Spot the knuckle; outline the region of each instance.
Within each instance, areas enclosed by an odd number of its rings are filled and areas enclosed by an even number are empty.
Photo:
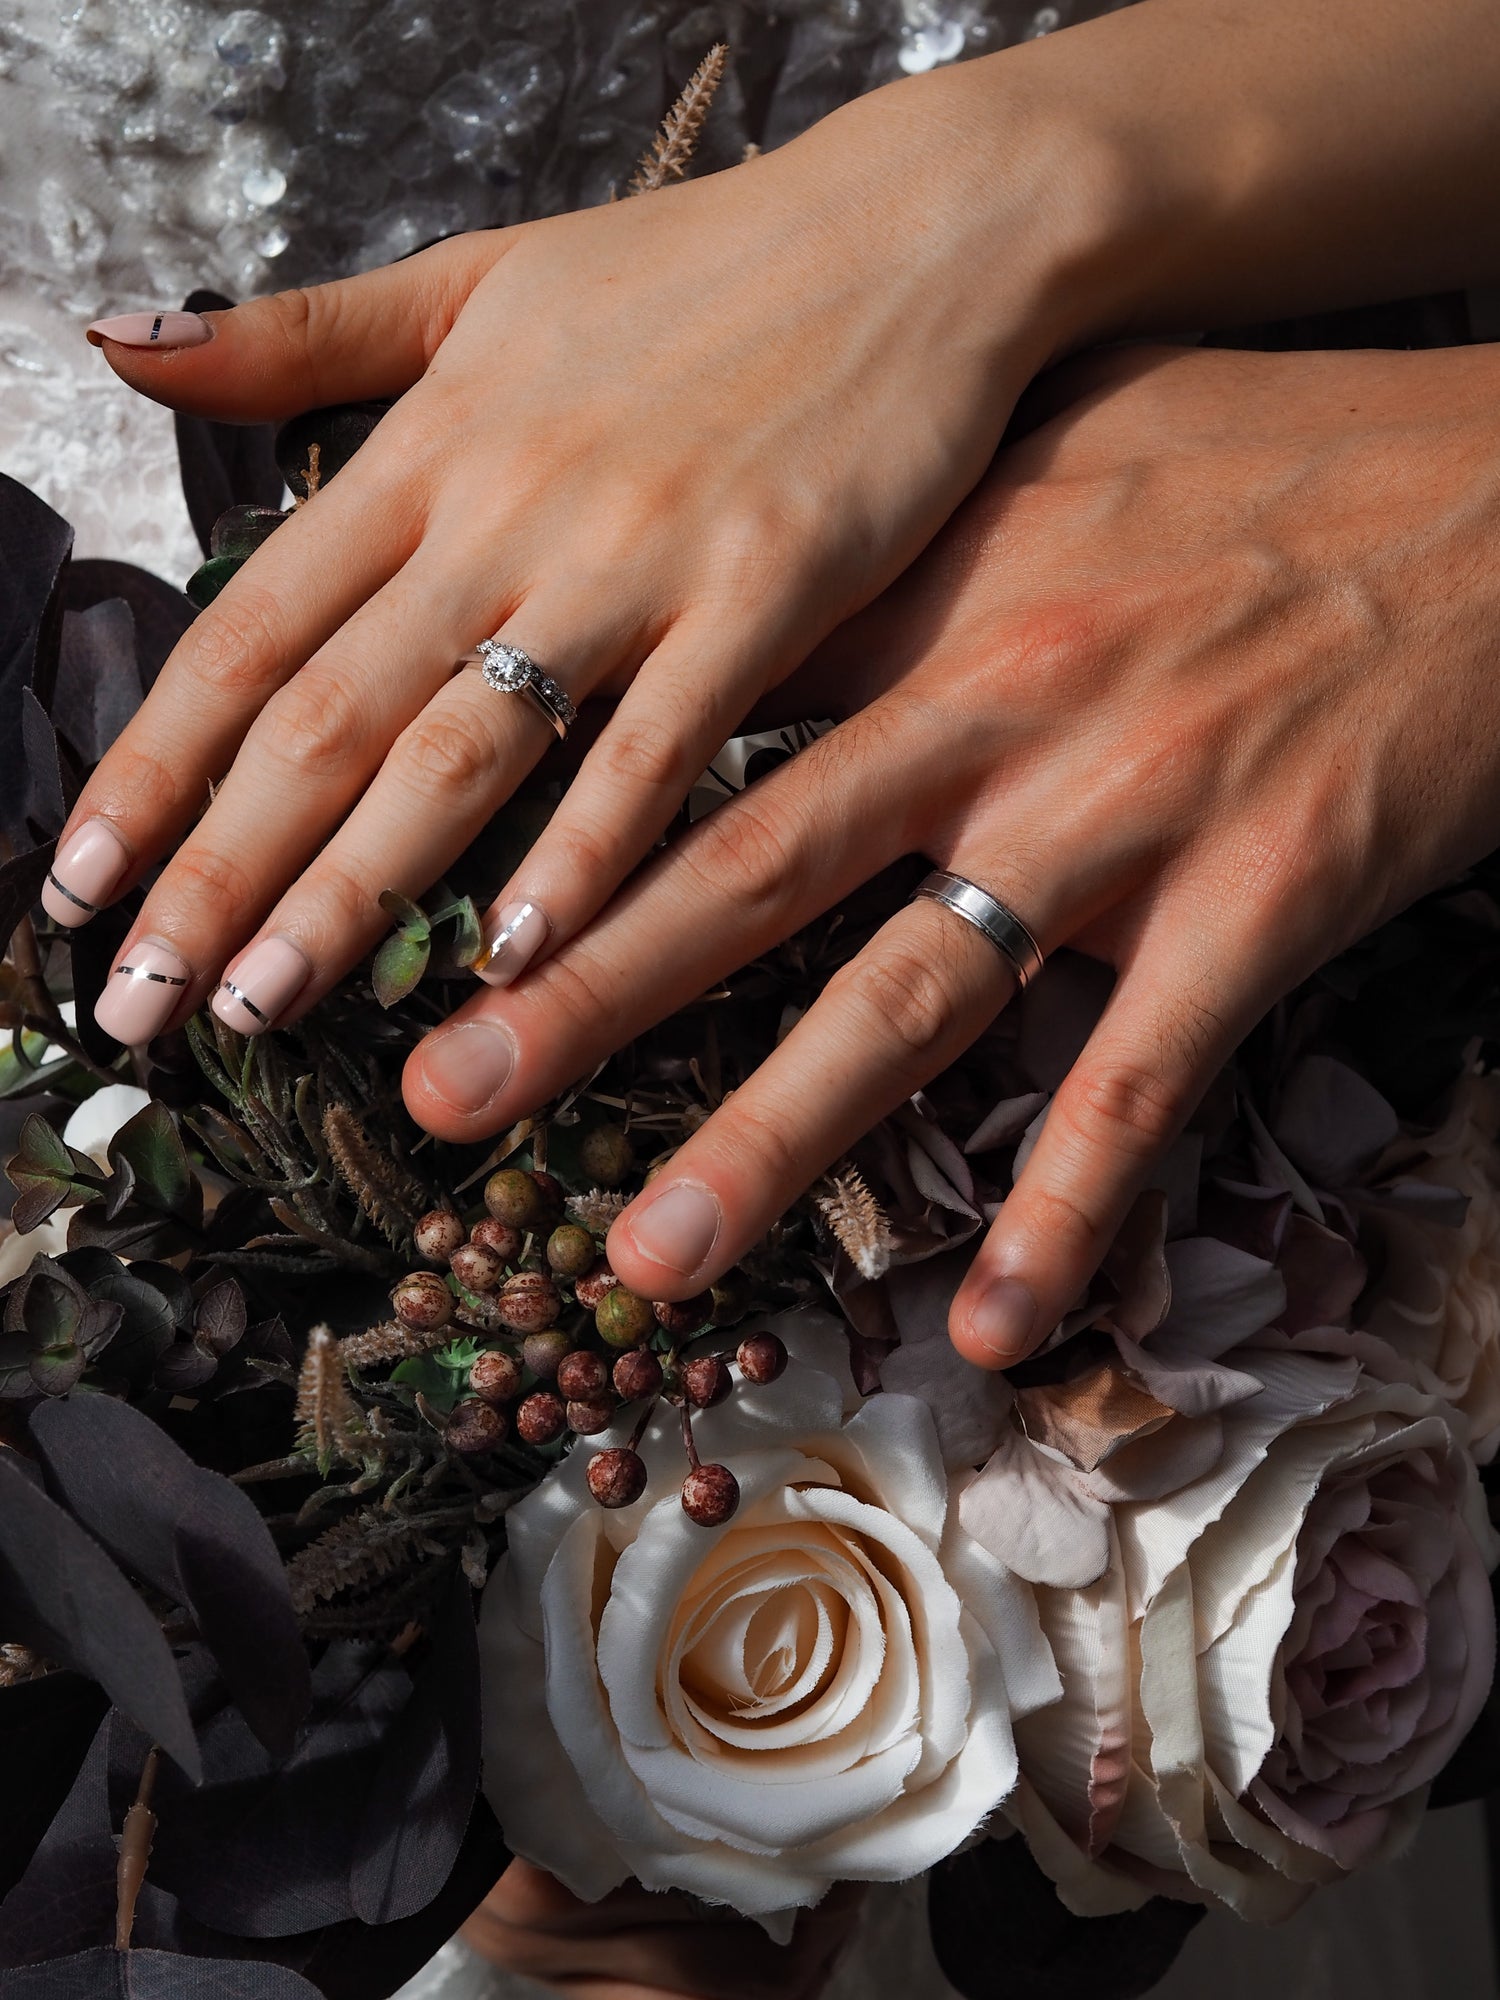
[[[190,626],[175,664],[214,695],[261,700],[278,684],[285,642],[282,607],[269,592],[262,591],[242,570],[213,604]]]
[[[181,766],[131,742],[128,736],[120,738],[109,754],[106,770],[112,798],[121,801],[128,815],[146,809],[158,822],[171,825],[199,803],[202,795],[196,783],[189,795]],[[90,802],[104,799],[104,788],[97,783],[90,787]]]
[[[223,851],[199,844],[190,844],[177,852],[163,881],[176,903],[192,905],[219,916],[248,917],[258,902],[250,873],[241,863]]]
[[[304,671],[289,682],[265,708],[254,732],[256,747],[268,749],[280,763],[308,779],[320,779],[342,770],[358,753],[367,727],[362,705],[349,680],[333,675],[315,675]]]
[[[804,1157],[787,1134],[794,1129],[793,1121],[750,1103],[741,1102],[744,1093],[737,1093],[713,1121],[712,1134],[721,1156],[730,1162],[737,1178],[742,1175],[759,1190],[770,1190],[778,1207],[804,1190],[817,1168]]]
[[[642,718],[626,721],[622,718],[610,731],[606,740],[612,776],[636,789],[682,795],[697,774],[697,759],[689,754],[683,731],[665,720]]]
[[[787,897],[796,898],[803,871],[800,845],[785,808],[771,808],[751,791],[702,820],[679,850],[680,862],[692,871],[701,899],[726,901],[744,917],[750,917]]]
[[[1117,1059],[1103,1066],[1089,1069],[1077,1077],[1068,1098],[1070,1124],[1087,1143],[1104,1143],[1113,1151],[1139,1157],[1154,1153],[1174,1139],[1183,1111],[1179,1093],[1163,1074],[1144,1063]]]
[[[930,1074],[934,1058],[951,1032],[955,1010],[938,968],[918,953],[904,946],[888,945],[842,969],[830,986],[844,988],[843,996],[874,1017],[883,1040],[894,1046],[902,1073],[920,1071],[924,1080]]]
[[[495,778],[497,757],[494,744],[481,729],[452,716],[424,713],[409,726],[399,742],[401,768],[425,790],[466,792],[482,786],[489,787]]]
[[[304,890],[315,911],[318,925],[344,949],[352,948],[353,942],[383,931],[388,921],[381,912],[376,893],[367,881],[361,881],[342,864],[325,856],[314,873],[306,879]]]

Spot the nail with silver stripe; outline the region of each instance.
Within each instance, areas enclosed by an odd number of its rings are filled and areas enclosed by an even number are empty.
[[[67,929],[83,925],[112,899],[130,869],[131,853],[108,819],[94,818],[77,830],[57,852],[41,896],[42,906],[53,922]]]
[[[158,938],[135,939],[124,958],[116,966],[95,1007],[95,1022],[105,1033],[130,1046],[142,1046],[163,1030],[195,977],[192,969],[177,951]]]
[[[529,901],[515,901],[504,906],[498,911],[487,935],[486,946],[472,968],[479,978],[493,987],[503,987],[511,983],[534,957],[550,933],[550,922],[541,906]]]
[[[213,1012],[227,1026],[241,1034],[254,1035],[276,1024],[311,978],[313,968],[305,953],[288,939],[277,935],[259,939],[229,969],[211,1003]]]

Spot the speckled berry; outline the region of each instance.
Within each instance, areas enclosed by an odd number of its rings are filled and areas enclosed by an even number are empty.
[[[436,1209],[422,1216],[414,1227],[413,1236],[416,1249],[421,1256],[435,1263],[446,1263],[453,1252],[466,1238],[467,1230],[460,1217],[451,1210]]]
[[[523,1233],[511,1225],[487,1215],[473,1225],[469,1233],[469,1241],[490,1250],[505,1264],[513,1263],[522,1251]]]
[[[698,1356],[682,1362],[680,1371],[683,1394],[688,1403],[697,1408],[709,1408],[723,1402],[733,1390],[733,1378],[725,1362],[718,1356]]]
[[[582,1172],[587,1179],[604,1188],[617,1188],[629,1177],[635,1166],[635,1150],[629,1137],[622,1127],[606,1125],[595,1128],[584,1136],[579,1149],[579,1159]]]
[[[554,1230],[548,1238],[545,1251],[547,1263],[554,1272],[565,1278],[579,1278],[591,1270],[597,1258],[595,1242],[589,1231],[575,1224],[564,1224]]]
[[[659,1392],[663,1379],[662,1367],[656,1356],[647,1349],[633,1349],[620,1355],[614,1364],[612,1379],[615,1392],[625,1403],[643,1400]]]
[[[604,1357],[592,1350],[576,1349],[565,1355],[557,1370],[558,1392],[570,1400],[588,1400],[597,1397],[608,1387],[609,1369]]]
[[[484,1454],[497,1448],[505,1440],[509,1427],[505,1413],[486,1400],[474,1399],[458,1402],[451,1413],[444,1437],[449,1448],[465,1456]]]
[[[682,1484],[682,1508],[692,1521],[703,1527],[715,1527],[725,1524],[737,1510],[740,1494],[738,1481],[728,1467],[721,1464],[704,1464],[693,1468]]]
[[[654,1330],[656,1324],[650,1303],[622,1285],[615,1285],[600,1301],[595,1311],[595,1322],[600,1335],[609,1345],[619,1348],[635,1347],[645,1341]]]
[[[402,1323],[413,1330],[429,1331],[441,1328],[451,1320],[454,1308],[454,1298],[446,1283],[434,1272],[411,1273],[398,1282],[391,1295],[394,1311]]]
[[[525,1337],[522,1346],[522,1358],[526,1366],[538,1379],[550,1381],[555,1378],[560,1362],[572,1350],[572,1342],[566,1333],[555,1327]]]
[[[762,1332],[749,1336],[739,1344],[736,1358],[745,1381],[758,1385],[767,1385],[778,1379],[787,1367],[788,1354],[784,1343],[775,1335],[768,1332]]]
[[[516,1410],[515,1423],[518,1436],[530,1445],[542,1445],[552,1442],[561,1435],[566,1425],[566,1410],[562,1399],[550,1391],[536,1391],[524,1398]]]
[[[579,1304],[592,1311],[596,1309],[606,1294],[618,1285],[619,1281],[607,1261],[602,1257],[595,1260],[574,1284],[574,1293]]]
[[[486,1350],[477,1356],[470,1370],[469,1385],[472,1392],[487,1402],[498,1405],[511,1401],[519,1392],[522,1379],[521,1366],[514,1356],[502,1350]]]
[[[456,1247],[450,1258],[450,1267],[459,1284],[471,1293],[482,1294],[496,1290],[504,1277],[504,1266],[502,1261],[493,1251],[482,1245],[466,1242]]]
[[[485,1184],[484,1202],[491,1217],[522,1231],[535,1229],[546,1214],[547,1201],[532,1176],[523,1169],[502,1168],[491,1175]]]
[[[504,1325],[524,1334],[545,1330],[555,1323],[561,1309],[561,1297],[551,1279],[545,1273],[525,1271],[506,1279],[497,1296],[497,1314]]]
[[[578,1435],[594,1435],[608,1428],[614,1419],[617,1407],[613,1397],[608,1395],[583,1399],[569,1399],[566,1408],[567,1426]]]
[[[692,1334],[708,1324],[712,1315],[712,1297],[704,1293],[679,1302],[653,1301],[652,1310],[657,1323],[674,1338],[680,1339]]]
[[[644,1493],[647,1482],[647,1465],[638,1453],[628,1448],[611,1448],[594,1453],[587,1466],[586,1477],[591,1494],[599,1505],[612,1509],[631,1505]]]
[[[531,1177],[541,1196],[544,1207],[543,1217],[539,1226],[552,1226],[560,1221],[564,1213],[567,1192],[560,1181],[550,1173],[543,1170],[533,1170]]]

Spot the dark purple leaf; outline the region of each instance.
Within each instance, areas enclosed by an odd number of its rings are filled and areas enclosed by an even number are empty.
[[[53,1960],[112,1939],[116,1904],[116,1854],[110,1815],[108,1755],[111,1733],[107,1716],[98,1722],[73,1779],[14,1886],[0,1905],[0,1965],[13,1967],[31,1960]],[[0,1987],[8,1997],[11,1974],[7,1973]],[[138,1780],[142,1761],[138,1758],[132,1780]]]
[[[196,1316],[195,1337],[217,1358],[230,1352],[243,1338],[247,1324],[247,1312],[243,1290],[231,1279],[225,1279],[212,1286],[199,1302]]]
[[[72,529],[39,499],[13,479],[0,474],[0,827],[14,835],[20,832],[27,791],[26,754],[21,725],[22,690],[34,687],[45,697],[50,693],[61,618],[59,586],[72,544]]]
[[[107,1946],[10,1972],[6,1979],[5,2000],[324,2000],[320,1990],[299,1974],[279,1965],[252,1960],[212,1959],[139,1949],[122,1954]]]
[[[353,1910],[367,1924],[381,1924],[416,1914],[437,1896],[456,1863],[478,1785],[480,1756],[479,1662],[472,1589],[463,1575],[456,1575],[433,1631],[430,1654],[417,1677],[413,1695],[387,1736],[359,1835],[352,1876]]]
[[[60,831],[77,789],[71,773],[65,770],[55,730],[36,694],[29,688],[22,691],[20,702],[21,733],[27,771],[26,818],[45,836],[52,839]]]
[[[165,1107],[154,1102],[143,1107],[113,1136],[107,1153],[112,1166],[129,1161],[142,1200],[194,1227],[202,1220],[202,1194],[175,1123]]]
[[[0,1630],[44,1656],[91,1678],[195,1780],[202,1768],[176,1665],[154,1617],[101,1548],[63,1509],[36,1488],[10,1461],[12,1454],[0,1454]]]
[[[1160,1982],[1203,1913],[1202,1907],[1155,1898],[1136,1912],[1084,1919],[1068,1911],[1019,1838],[985,1842],[939,1866],[929,1877],[929,1925],[935,1953],[944,1975],[966,2000],[1137,2000]]]
[[[313,1675],[313,1710],[289,1756],[274,1759],[250,1731],[238,1710],[228,1706],[201,1727],[205,1779],[197,1790],[164,1771],[158,1797],[160,1820],[153,1857],[152,1877],[200,1921],[243,1937],[284,1937],[353,1915],[350,1878],[363,1817],[386,1735],[410,1695],[411,1681],[386,1648],[336,1642],[328,1648]]]
[[[0,866],[0,940],[9,940],[20,922],[37,904],[55,851],[55,842],[50,841],[9,858]]]
[[[134,626],[138,676],[143,687],[149,690],[166,659],[195,617],[194,608],[183,592],[142,568],[113,560],[83,558],[70,564],[63,580],[63,604],[68,611],[82,611],[110,599],[122,599],[130,608]]]
[[[279,508],[283,495],[283,480],[276,461],[274,428],[267,424],[228,424],[178,413],[175,422],[181,480],[190,518],[205,556],[209,553],[214,523],[233,506],[243,503],[268,508]],[[228,308],[233,302],[212,291],[193,291],[184,309],[206,311]]]
[[[70,1672],[56,1672],[0,1690],[0,1767],[5,1771],[6,1809],[0,1820],[0,1899],[4,1898],[22,1877],[33,1853],[66,1799],[108,1704],[95,1683]]]
[[[287,1755],[312,1698],[308,1666],[280,1558],[262,1517],[248,1496],[220,1474],[195,1464],[153,1421],[128,1405],[102,1395],[83,1395],[36,1410],[30,1426],[53,1492],[122,1564],[189,1611],[250,1727],[274,1754]]]
[[[134,621],[129,604],[114,597],[82,611],[64,611],[60,654],[51,719],[84,766],[97,765],[143,701]]]

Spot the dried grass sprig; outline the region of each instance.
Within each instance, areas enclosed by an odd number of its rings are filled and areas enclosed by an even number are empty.
[[[566,1210],[571,1220],[597,1235],[605,1235],[628,1204],[628,1197],[618,1193],[594,1188],[586,1193],[567,1197]]]
[[[456,1335],[453,1325],[429,1329],[413,1329],[396,1320],[390,1320],[360,1333],[345,1337],[339,1344],[343,1366],[364,1368],[394,1363],[426,1353],[450,1344]]]
[[[373,1582],[403,1567],[410,1554],[429,1540],[411,1520],[370,1508],[359,1512],[334,1525],[289,1560],[286,1567],[293,1607],[301,1617],[321,1602]],[[440,1545],[430,1543],[425,1552],[436,1552]]]
[[[350,1392],[340,1344],[326,1325],[319,1325],[311,1331],[299,1375],[295,1417],[301,1449],[316,1452],[320,1466],[326,1467],[335,1459],[360,1459],[365,1430],[363,1416]]]
[[[365,1214],[395,1248],[409,1241],[414,1224],[430,1205],[422,1186],[385,1150],[371,1141],[354,1112],[338,1103],[328,1105],[322,1117],[322,1135],[336,1169]]]
[[[861,1276],[870,1281],[878,1280],[888,1268],[893,1245],[890,1220],[856,1168],[849,1165],[825,1177],[824,1190],[815,1193],[814,1200],[820,1215]]]
[[[727,45],[715,44],[700,63],[666,117],[648,152],[643,156],[628,186],[632,195],[654,191],[685,177],[712,103],[724,75],[728,57]]]

